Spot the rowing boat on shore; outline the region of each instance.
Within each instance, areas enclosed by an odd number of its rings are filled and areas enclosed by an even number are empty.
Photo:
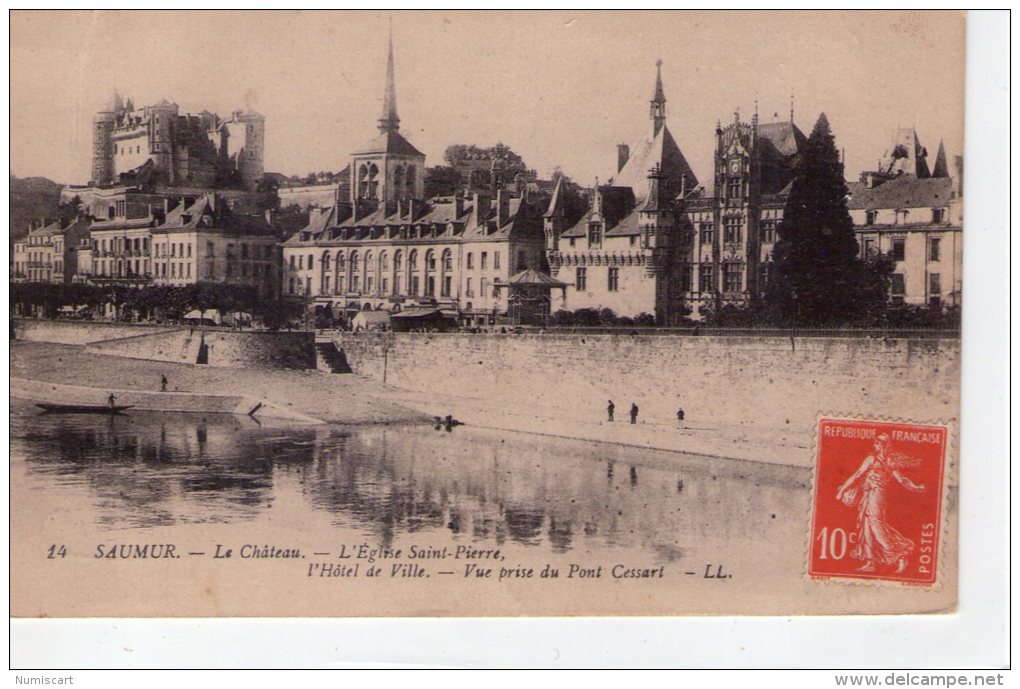
[[[112,405],[78,405],[60,404],[36,403],[36,406],[48,413],[86,413],[109,414],[120,414],[134,405],[126,405],[122,406]]]

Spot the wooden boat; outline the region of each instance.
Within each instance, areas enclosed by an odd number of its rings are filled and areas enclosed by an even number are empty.
[[[81,405],[59,404],[38,403],[35,405],[48,413],[83,413],[106,414],[120,414],[134,405]]]

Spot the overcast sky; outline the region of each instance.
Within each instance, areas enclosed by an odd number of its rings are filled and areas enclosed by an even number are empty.
[[[791,93],[795,96],[795,121],[807,135],[822,110],[828,114],[838,146],[845,148],[848,177],[873,167],[898,126],[915,126],[933,161],[940,138],[950,156],[962,154],[964,20],[960,13],[616,12],[435,12],[376,13],[158,12],[14,12],[11,19],[11,172],[19,176],[42,175],[63,183],[87,182],[91,149],[90,119],[116,88],[138,106],[167,98],[193,114],[205,109],[223,114],[249,105],[266,116],[266,170],[292,174],[344,168],[349,153],[375,135],[384,86],[388,23],[392,16],[401,132],[437,166],[447,145],[507,143],[545,177],[556,165],[581,183],[604,180],[615,172],[616,144],[634,141],[647,131],[656,60],[662,58],[669,127],[702,183],[711,180],[714,123],[732,121],[736,107],[749,120],[757,96],[761,121],[789,118]]]

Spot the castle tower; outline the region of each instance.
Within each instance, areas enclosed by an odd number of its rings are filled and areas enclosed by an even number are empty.
[[[112,134],[116,119],[116,113],[109,109],[105,109],[95,114],[93,121],[93,146],[90,179],[95,185],[105,185],[112,182],[113,174],[113,161]]]
[[[424,198],[425,155],[419,151],[399,133],[400,120],[397,111],[392,31],[389,40],[386,77],[382,113],[377,123],[380,134],[366,145],[352,154],[351,167],[351,200],[357,216],[369,208],[382,204],[395,207],[397,201]]]
[[[237,169],[246,188],[253,191],[264,175],[265,117],[254,111],[249,109],[234,114],[234,119],[243,126],[244,143],[237,161]]]
[[[149,130],[149,151],[158,175],[171,184],[175,182],[174,155],[173,144],[175,123],[179,113],[178,106],[163,99],[155,105],[146,107]]]

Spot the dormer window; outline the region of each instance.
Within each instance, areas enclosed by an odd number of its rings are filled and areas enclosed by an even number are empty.
[[[602,232],[603,228],[601,223],[589,223],[589,242],[590,246],[595,247],[601,246],[602,240]]]
[[[872,225],[876,224],[877,218],[877,211],[873,210],[868,210],[870,211],[866,211],[866,216],[865,225]]]
[[[936,208],[932,210],[932,223],[941,223],[945,221],[945,213],[944,209],[940,208]]]

